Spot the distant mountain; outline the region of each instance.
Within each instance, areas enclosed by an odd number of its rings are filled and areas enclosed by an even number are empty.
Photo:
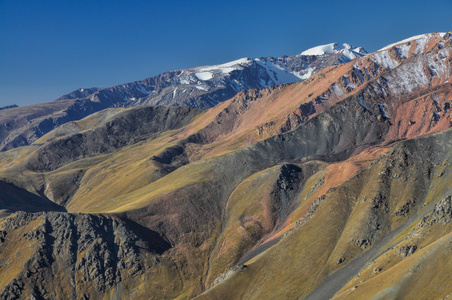
[[[30,145],[0,153],[0,299],[269,299],[448,299],[452,293],[452,112],[452,39],[450,33],[432,33],[402,41],[347,63],[325,68],[303,82],[242,91],[212,108],[148,106],[109,108],[61,126],[49,132]],[[311,50],[321,56],[323,52],[344,51],[334,44]],[[214,73],[205,67],[194,73]],[[52,103],[62,105],[72,99],[62,99]]]
[[[87,98],[93,101],[112,102],[122,106],[135,106],[144,104],[182,106],[190,106],[200,108],[208,108],[232,97],[239,91],[253,89],[260,89],[272,86],[296,82],[304,80],[326,67],[347,62],[368,53],[361,47],[355,48],[348,44],[339,45],[335,43],[312,48],[297,55],[290,56],[259,58],[244,58],[219,65],[206,66],[167,72],[144,80],[116,86],[111,88],[100,89],[94,88],[86,89],[82,88],[60,98],[61,99],[76,99]]]
[[[6,110],[4,109],[15,108],[19,106],[14,104],[12,105],[11,105],[0,107],[0,110]]]
[[[197,108],[210,108],[221,102],[231,98],[240,91],[251,89],[258,89],[305,80],[326,67],[336,65],[347,62],[366,53],[362,47],[354,48],[347,44],[330,44],[318,47],[326,50],[322,52],[318,51],[290,56],[259,58],[253,59],[245,58],[219,65],[199,67],[181,70],[169,71],[147,79],[108,88],[81,88],[61,97],[55,101],[16,108],[5,112],[0,112],[0,151],[6,150],[31,143],[54,128],[69,121],[78,120],[92,113],[111,107],[130,107],[148,104],[171,106],[189,106]]]

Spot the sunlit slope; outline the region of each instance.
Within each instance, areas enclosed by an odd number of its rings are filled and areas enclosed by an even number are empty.
[[[31,145],[0,153],[0,180],[8,197],[0,197],[3,213],[12,215],[1,220],[0,245],[0,272],[3,276],[3,296],[32,294],[37,298],[112,298],[143,297],[187,299],[199,295],[214,298],[296,298],[327,299],[333,297],[362,297],[368,293],[375,296],[412,297],[412,286],[428,277],[409,270],[441,265],[437,253],[442,251],[450,231],[450,140],[452,88],[449,79],[451,74],[450,35],[432,34],[421,40],[394,46],[343,65],[328,68],[302,83],[245,91],[209,110],[199,110],[181,107],[139,107],[131,109],[109,109],[57,128]],[[15,260],[13,252],[28,245],[21,258]],[[447,278],[450,267],[445,263],[438,273]],[[448,290],[442,286],[435,295],[442,297]],[[439,277],[432,276],[432,284],[439,283]],[[387,280],[385,273],[395,277]],[[382,289],[374,287],[377,280]]]
[[[417,48],[402,55],[398,49],[413,48],[417,41],[407,46],[401,45],[360,58],[356,61],[327,69],[301,83],[261,90],[245,91],[196,117],[171,111],[169,115],[164,115],[164,109],[147,109],[150,113],[137,109],[109,109],[92,115],[82,120],[65,124],[45,136],[14,159],[5,158],[5,166],[12,166],[14,170],[4,177],[21,177],[26,169],[42,172],[33,176],[37,182],[31,187],[23,184],[24,179],[16,180],[18,185],[35,193],[44,190],[49,198],[59,203],[67,203],[73,197],[112,199],[143,187],[180,166],[204,158],[231,152],[277,134],[289,131],[307,122],[348,95],[355,97],[364,113],[372,112],[379,122],[390,124],[388,132],[384,137],[387,143],[441,131],[450,126],[451,84],[447,82],[450,75],[450,54],[446,51],[450,45],[449,37],[432,34],[428,39],[422,52],[416,54]],[[56,171],[43,183],[42,174],[48,171]],[[165,157],[162,161],[147,159],[161,154]],[[185,126],[176,131],[162,132],[175,126]],[[136,152],[133,145],[140,141],[144,143]],[[117,154],[113,152],[130,145],[130,152],[124,148]],[[131,121],[133,113],[139,117],[135,123]],[[169,121],[180,121],[180,124],[165,124]],[[74,194],[79,185],[82,189],[79,194]],[[75,183],[73,187],[67,187],[71,180]],[[143,114],[148,114],[147,120],[138,114]],[[159,116],[167,116],[164,123]],[[59,169],[66,170],[59,176]],[[427,68],[436,68],[434,73]]]
[[[176,191],[199,180],[214,182],[214,187],[220,191],[230,189],[255,172],[275,165],[285,161],[298,160],[318,159],[333,161],[345,159],[357,149],[382,142],[389,127],[388,122],[377,120],[378,110],[373,113],[362,108],[355,97],[351,97],[339,106],[334,106],[290,132],[272,137],[242,149],[223,155],[197,161],[181,167],[164,177],[142,188],[131,193],[117,198],[107,204],[93,199],[81,199],[86,210],[80,210],[86,212],[119,212],[143,207],[165,193]],[[68,208],[74,207],[76,203],[72,200]],[[318,141],[317,137],[322,135],[323,139]]]
[[[134,172],[133,165],[137,167],[145,160],[149,159],[154,154],[158,154],[175,143],[177,130],[191,121],[202,111],[190,108],[166,108],[153,106],[134,109],[121,109],[117,111],[109,110],[99,113],[77,122],[69,129],[64,125],[58,128],[42,138],[41,143],[5,152],[0,157],[2,162],[1,177],[39,196],[46,197],[59,204],[66,205],[73,196],[79,186],[84,186],[90,175],[94,171],[102,170],[108,172],[99,174],[106,178],[113,174],[110,170],[127,167],[129,172]],[[175,164],[167,168],[157,161],[151,161],[137,171],[126,185],[117,189],[129,189],[146,184],[162,176],[175,168]],[[153,144],[145,144],[132,154],[118,151],[131,145],[136,145],[147,140],[152,140]],[[72,127],[79,128],[75,132]]]
[[[246,263],[246,268],[235,272],[227,279],[204,294],[200,298],[218,299],[259,298],[275,297],[280,298],[303,298],[314,292],[308,299],[328,299],[345,286],[344,291],[339,293],[347,299],[355,294],[357,299],[383,293],[409,298],[411,290],[427,271],[435,280],[425,282],[421,290],[425,293],[439,285],[437,272],[448,278],[451,271],[447,259],[441,266],[431,251],[449,251],[444,240],[449,238],[451,215],[450,205],[451,189],[452,130],[432,136],[400,143],[350,180],[330,191],[312,206],[307,219],[294,229],[277,244],[262,255]],[[415,255],[405,262],[404,258],[424,247],[417,256],[431,260],[437,269],[415,260]],[[438,296],[452,292],[445,284],[437,291]],[[380,280],[381,284],[376,284],[376,280]]]
[[[230,267],[237,264],[242,256],[257,245],[271,239],[283,226],[288,217],[299,204],[298,197],[305,187],[305,182],[320,169],[324,167],[322,163],[316,162],[311,162],[300,165],[288,164],[276,166],[256,173],[242,181],[230,195],[225,208],[221,233],[216,241],[216,245],[210,257],[210,268],[206,284],[211,284],[221,274],[229,271]]]
[[[180,278],[169,243],[153,232],[134,223],[104,216],[76,215],[64,213],[44,213],[30,214],[19,212],[0,220],[0,258],[2,262],[0,269],[0,297],[6,299],[11,296],[27,299],[31,297],[57,299],[79,299],[85,297],[99,299],[124,298],[135,297],[139,298],[148,297],[151,290],[154,298],[175,298],[186,293],[192,293],[188,287],[189,280],[185,280],[185,286]]]
[[[84,197],[76,198],[78,193],[84,190],[87,173],[80,180],[81,184],[73,198],[68,201],[66,207],[71,211],[120,214],[121,218],[130,219],[156,232],[172,245],[171,253],[176,271],[184,274],[184,289],[179,295],[197,295],[212,282],[217,274],[231,267],[251,245],[235,253],[229,254],[231,259],[217,263],[209,254],[217,244],[217,237],[220,232],[224,208],[231,194],[243,180],[256,173],[287,161],[307,160],[311,158],[333,160],[340,160],[351,154],[357,147],[375,143],[387,130],[388,123],[377,120],[375,116],[364,111],[354,98],[350,98],[342,107],[333,107],[294,131],[270,138],[249,147],[220,156],[204,159],[184,165],[155,181],[136,190],[115,198],[103,197],[101,193],[93,193],[93,197]],[[64,178],[62,171],[71,173],[85,165],[89,169],[99,166],[99,170],[108,169],[108,165],[102,165],[117,159],[116,163],[125,162],[122,166],[131,165],[135,151],[154,144],[150,141],[125,147],[113,153],[74,161],[52,171],[40,173],[32,176]],[[276,209],[276,214],[269,219],[280,219],[274,226],[284,222],[288,215],[296,206],[293,193],[288,200],[295,205],[278,205],[282,209]],[[363,121],[359,129],[347,121],[357,118]],[[164,156],[155,152],[152,161],[164,162]],[[113,176],[110,182],[113,189],[117,179]],[[101,191],[102,185],[94,184],[92,187]],[[320,144],[315,137],[321,135],[324,139]],[[135,155],[150,154],[145,151],[137,151]],[[365,130],[367,134],[357,134],[357,130]],[[294,189],[301,189],[293,181]],[[209,260],[211,260],[213,269],[211,273]],[[106,177],[103,182],[109,182],[110,177]],[[242,204],[238,203],[234,209],[240,208]],[[159,137],[150,140],[157,143]],[[123,177],[128,173],[119,172]],[[274,201],[282,201],[278,196]],[[200,282],[198,278],[206,278]],[[305,168],[301,165],[295,168]],[[233,233],[234,221],[231,228]],[[168,138],[162,135],[162,139]]]

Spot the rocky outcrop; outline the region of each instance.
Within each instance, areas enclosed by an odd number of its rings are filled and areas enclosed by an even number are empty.
[[[449,224],[452,220],[452,196],[447,196],[439,201],[435,206],[433,210],[430,214],[423,218],[421,222],[416,227],[419,228],[427,226],[431,226],[438,223],[441,224]]]
[[[27,243],[34,251],[17,261],[13,259],[14,252],[2,257],[0,271],[4,278],[8,278],[8,282],[0,291],[0,299],[22,299],[32,294],[38,299],[42,298],[51,299],[68,299],[97,298],[101,295],[118,288],[123,282],[127,282],[159,264],[159,255],[168,250],[171,246],[166,240],[155,233],[132,222],[103,216],[60,213],[15,213],[1,222],[3,239],[0,245],[0,252],[4,253],[5,247]],[[24,264],[21,270],[13,275],[4,271],[9,268],[17,268],[18,263]]]

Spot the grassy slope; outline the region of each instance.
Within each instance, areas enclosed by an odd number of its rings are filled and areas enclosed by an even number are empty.
[[[269,237],[288,233],[277,245],[251,261],[246,269],[239,271],[205,295],[215,297],[287,297],[306,296],[331,273],[350,263],[354,257],[369,250],[385,236],[401,226],[415,226],[406,223],[409,217],[438,200],[449,187],[450,179],[431,179],[430,175],[450,170],[450,161],[446,156],[433,162],[423,158],[432,156],[426,147],[401,149],[397,148],[373,164],[375,157],[389,150],[395,140],[438,132],[450,126],[450,112],[434,123],[430,114],[437,109],[435,101],[442,105],[451,100],[446,84],[436,91],[407,96],[390,108],[391,123],[386,141],[390,145],[380,148],[370,148],[346,161],[324,164],[324,168],[304,181],[295,209],[282,226],[275,230],[276,217],[270,188],[278,179],[279,163],[306,155],[322,154],[356,141],[357,135],[341,139],[335,137],[323,144],[315,140],[319,135],[326,138],[331,131],[341,137],[365,124],[373,128],[359,133],[372,137],[374,128],[388,124],[373,120],[371,125],[365,122],[369,117],[358,102],[346,101],[328,110],[338,99],[318,103],[315,114],[304,120],[304,129],[271,138],[248,148],[244,147],[280,132],[292,113],[305,104],[329,91],[351,69],[351,63],[323,71],[308,81],[283,88],[268,89],[256,97],[243,93],[197,117],[188,126],[159,134],[151,139],[125,147],[112,153],[81,159],[50,172],[37,173],[24,169],[24,164],[40,144],[101,125],[120,112],[113,110],[105,111],[52,132],[33,145],[0,154],[0,176],[16,182],[34,194],[45,193],[50,199],[57,198],[71,212],[105,213],[125,215],[158,231],[176,246],[167,254],[174,264],[164,264],[165,281],[178,282],[184,287],[175,287],[172,296],[188,297],[198,294],[220,274],[235,264],[245,251]],[[205,143],[185,143],[184,148],[190,162],[167,175],[163,166],[151,158],[197,133],[206,139]],[[335,119],[345,108],[361,115],[355,124],[343,125]],[[349,93],[358,97],[372,95],[372,89],[380,83],[374,81]],[[162,289],[147,283],[151,272],[143,277],[142,290]],[[375,107],[378,101],[390,103],[395,99],[391,96],[386,99],[376,98],[371,104]],[[451,147],[446,142],[437,153],[447,153]],[[424,241],[433,242],[442,235],[429,235]],[[388,71],[378,69],[388,77],[395,75]],[[364,143],[357,153],[369,145]],[[433,141],[434,148],[442,145]]]
[[[210,180],[225,170],[216,170],[218,158],[205,159],[181,168],[153,182],[139,182],[147,176],[139,172],[133,172],[134,169],[141,171],[146,170],[152,172],[152,162],[149,169],[144,169],[143,164],[148,163],[151,156],[156,155],[177,139],[173,137],[183,133],[178,132],[166,132],[156,139],[139,144],[127,147],[117,152],[100,157],[81,160],[46,174],[47,178],[55,177],[62,178],[64,173],[84,167],[87,169],[79,189],[67,206],[70,211],[98,212],[123,212],[144,207],[166,197],[171,194],[178,195],[192,185],[201,183],[205,180]],[[307,232],[303,238],[301,244],[288,245],[278,248],[300,253],[301,257],[311,257],[317,255],[313,263],[302,267],[299,271],[292,270],[307,282],[309,287],[315,287],[328,272],[335,269],[335,262],[342,257],[343,253],[349,253],[350,257],[344,257],[348,260],[362,250],[340,241],[340,235],[333,231],[323,235],[324,240],[317,240],[313,228],[307,227]],[[366,209],[360,209],[353,212],[338,199],[336,205],[325,212],[325,216],[330,222],[331,226],[345,221],[344,215],[351,214],[356,221],[342,224],[345,227],[357,228],[355,224],[366,218]],[[324,174],[329,187],[333,187],[344,181],[361,167],[368,164],[364,158],[356,162],[344,164],[341,168],[341,163],[331,165],[329,173]],[[194,248],[178,249],[185,253],[199,253],[198,257],[192,260],[194,268],[202,266],[208,252],[216,245],[214,240],[208,238],[201,253]],[[213,270],[212,274],[217,274],[229,266],[235,259],[233,254],[228,262],[212,261]],[[199,292],[199,288],[193,288],[198,285],[191,280],[187,279],[185,289],[186,295]],[[323,254],[318,252],[314,246],[300,252],[300,246],[311,243],[322,243]],[[332,173],[342,169],[344,167],[348,170],[344,174],[343,179],[333,178]],[[294,288],[288,288],[288,296],[294,295],[299,292],[299,284],[295,284]],[[352,232],[342,241],[347,241],[351,238],[357,239],[362,232]],[[371,194],[381,187],[371,182],[367,188]],[[191,259],[182,254],[179,262],[180,266]],[[324,229],[327,224],[322,219],[317,227]],[[280,266],[283,262],[272,256],[270,260],[278,262],[275,266]],[[322,192],[312,194],[311,201],[321,196]],[[290,277],[286,278],[284,274],[280,274],[280,278],[286,282],[290,282]],[[303,278],[307,274],[317,274],[316,278]],[[334,253],[327,245],[338,245]],[[298,220],[304,214],[294,215],[293,221]],[[326,267],[323,271],[314,268],[319,265]],[[265,288],[259,286],[254,289],[264,292]],[[353,206],[354,199],[350,198],[348,206]],[[207,272],[209,266],[205,266],[200,269]],[[213,280],[216,275],[212,275],[207,281]],[[277,288],[273,286],[274,293],[279,293]],[[36,174],[36,178],[42,178],[42,174]],[[339,214],[335,216],[330,215],[332,211]],[[383,171],[378,169],[373,176]],[[258,278],[264,275],[252,275]],[[212,228],[219,228],[219,223]],[[284,239],[280,245],[285,245]],[[184,272],[191,273],[186,268]],[[310,291],[308,287],[305,293]],[[287,266],[289,269],[294,266]],[[105,181],[106,176],[109,180]]]
[[[199,299],[275,298],[303,298],[309,295],[327,275],[354,261],[359,254],[370,250],[375,244],[381,253],[360,272],[360,267],[356,271],[357,277],[353,278],[337,295],[346,299],[362,299],[380,293],[394,293],[392,298],[410,299],[417,291],[424,293],[439,286],[434,295],[442,296],[452,291],[440,281],[442,277],[447,281],[450,271],[447,248],[451,227],[450,223],[445,227],[441,223],[423,227],[419,230],[411,231],[422,219],[414,218],[425,212],[432,200],[434,204],[451,193],[450,188],[452,148],[450,140],[452,131],[396,146],[393,150],[379,159],[367,169],[328,193],[312,217],[304,224],[296,228],[280,241],[278,245],[268,250],[262,255],[248,262],[245,269],[237,271],[228,279],[203,294]],[[402,245],[417,245],[420,252],[405,260],[397,253]],[[383,245],[377,244],[390,232],[400,225],[405,229],[392,240]],[[391,193],[391,188],[396,188],[401,181],[408,187],[414,183],[419,190],[407,189],[398,194]],[[405,214],[400,214],[400,206],[410,207]],[[421,288],[418,282],[434,275],[431,280],[426,280]],[[378,266],[384,271],[376,275],[373,270]],[[422,264],[414,258],[424,258]],[[447,171],[438,179],[446,166]],[[436,193],[433,200],[430,191]],[[381,197],[376,193],[387,193]],[[384,174],[390,169],[392,174]]]

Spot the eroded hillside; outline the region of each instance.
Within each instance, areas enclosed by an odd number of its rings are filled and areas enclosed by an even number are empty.
[[[451,82],[451,34],[431,34],[387,48],[342,65],[326,68],[304,82],[244,91],[208,110],[179,107],[147,106],[104,110],[81,120],[64,124],[29,145],[0,153],[0,185],[8,191],[0,200],[3,217],[0,221],[0,272],[2,297],[58,299],[190,298],[225,299],[306,298],[310,299],[380,297],[407,299],[425,293],[440,299],[452,292],[442,281],[452,276],[448,258],[451,214]],[[418,285],[428,277],[430,282]]]

